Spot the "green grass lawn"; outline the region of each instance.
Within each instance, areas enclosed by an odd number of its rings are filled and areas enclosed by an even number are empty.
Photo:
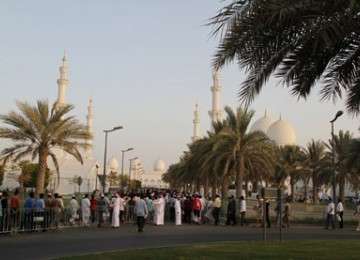
[[[224,259],[360,259],[360,242],[357,240],[344,240],[318,241],[310,240],[308,241],[295,241],[269,242],[266,244],[257,241],[241,242],[231,242],[189,245],[146,249],[128,250],[97,254],[69,257],[60,259],[84,259],[88,260],[97,259],[177,259],[215,259],[219,260]]]

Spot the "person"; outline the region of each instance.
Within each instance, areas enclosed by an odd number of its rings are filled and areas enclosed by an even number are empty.
[[[77,200],[75,195],[72,195],[72,197],[70,201],[69,202],[70,219],[69,221],[71,225],[75,225],[77,220],[79,219],[78,211],[79,207]]]
[[[241,196],[240,199],[240,225],[243,226],[244,224],[249,225],[249,223],[245,217],[246,216],[246,212],[247,208],[245,198],[244,200],[244,196]]]
[[[339,197],[336,209],[336,213],[338,218],[339,228],[342,229],[343,227],[343,220],[344,208],[341,200]]]
[[[357,204],[357,208],[355,212],[354,211],[354,216],[356,216],[358,220],[358,224],[356,230],[356,231],[360,231],[360,200],[358,200]]]
[[[86,227],[88,227],[89,223],[90,215],[91,214],[90,209],[90,200],[88,198],[88,194],[85,194],[81,202],[82,217],[83,225]]]
[[[106,204],[105,211],[104,221],[105,223],[109,223],[111,221],[109,220],[111,215],[110,214],[109,212],[110,208],[110,200],[107,193],[105,193],[104,196],[104,200]]]
[[[328,229],[329,229],[329,225],[331,221],[332,228],[335,229],[335,207],[333,201],[331,197],[329,197],[328,199],[327,214],[326,221],[325,225],[326,224],[325,228]]]
[[[228,225],[232,224],[234,227],[237,223],[236,220],[236,203],[233,195],[230,195],[232,196],[228,198],[227,215],[227,219],[225,224]]]
[[[116,228],[120,227],[120,221],[119,217],[120,211],[120,196],[118,192],[117,191],[114,195],[114,197],[111,202],[110,206],[112,209],[112,219],[111,226],[112,228]]]
[[[56,193],[55,192],[54,197],[51,202],[52,216],[53,224],[54,224],[53,226],[59,229],[60,229],[60,224],[62,213],[63,208],[64,206],[63,202],[58,193]]]
[[[100,227],[105,223],[104,220],[104,215],[106,211],[107,206],[104,194],[101,194],[100,198],[97,202],[97,207],[99,216],[98,227]]]
[[[195,195],[195,197],[193,201],[193,211],[194,215],[193,222],[197,224],[200,224],[200,218],[201,206],[201,202],[199,196],[200,195]]]
[[[270,203],[269,199],[266,199],[265,204],[265,213],[267,228],[270,228],[271,227],[270,216]]]
[[[95,197],[95,196],[94,192],[91,196],[90,203],[90,211],[91,215],[90,220],[91,218],[91,223],[94,224],[96,219],[97,203],[97,201]]]
[[[2,219],[0,225],[0,230],[3,231],[8,231],[9,227],[8,224],[9,224],[8,201],[8,194],[5,190],[4,192],[2,192],[1,204],[2,210]]]
[[[124,223],[125,213],[125,205],[126,203],[123,197],[123,195],[121,195],[120,198],[120,223]]]
[[[175,201],[174,205],[175,215],[175,225],[181,225],[182,219],[181,213],[181,209],[180,196],[178,196]]]
[[[155,205],[155,209],[154,224],[157,225],[164,225],[164,221],[165,205],[165,200],[163,194],[159,194],[159,198],[155,201],[152,203]]]
[[[257,201],[257,203],[254,209],[256,210],[257,218],[260,227],[263,227],[264,223],[263,225],[263,199],[259,196],[261,195],[256,195]]]
[[[170,221],[175,221],[176,217],[175,205],[176,199],[175,194],[171,194],[170,197],[168,204],[169,204]]]
[[[148,213],[148,218],[146,219],[151,219],[147,221],[149,222],[147,223],[151,223],[148,221],[152,221],[150,220],[153,219],[153,214],[154,216],[153,211],[154,211],[153,208],[153,201],[148,197],[150,196],[146,196],[145,199],[146,205],[147,203]]]
[[[145,225],[145,221],[147,217],[148,213],[148,209],[146,204],[144,200],[143,199],[143,195],[140,195],[139,199],[136,200],[134,208],[134,214],[136,215],[137,221],[138,232],[143,232],[143,229]]]
[[[218,225],[220,221],[219,217],[221,205],[221,200],[218,194],[216,194],[215,199],[213,205],[213,216],[215,220],[215,225]]]
[[[191,219],[192,207],[193,202],[190,195],[187,195],[185,200],[184,201],[184,223],[188,223],[189,224],[191,223]]]
[[[45,231],[45,223],[44,218],[45,208],[44,193],[40,193],[38,199],[36,200],[35,207],[36,207],[35,212],[36,210],[35,215],[37,219],[36,224],[40,223],[41,228]]]
[[[25,210],[24,221],[24,228],[29,231],[33,230],[33,220],[35,205],[34,192],[32,191],[30,191],[24,205]]]
[[[205,220],[205,223],[209,224],[210,222],[214,221],[213,212],[213,202],[211,197],[207,197],[206,207],[206,211],[204,216]]]
[[[284,209],[284,213],[282,221],[283,221],[283,225],[281,226],[289,228],[290,226],[290,216],[291,216],[290,214],[291,210],[289,200],[290,202],[290,198],[289,197],[286,201],[285,207]]]
[[[1,202],[0,204],[0,232],[4,231],[3,218],[3,214],[4,216],[3,211],[2,204]],[[1,201],[2,199],[2,195],[3,195],[1,191],[0,194],[0,203]]]
[[[49,228],[51,226],[52,220],[52,195],[51,193],[47,193],[47,198],[45,200],[45,211],[44,215],[45,221],[44,219],[45,224],[45,228]]]
[[[20,205],[19,191],[20,190],[16,189],[13,196],[12,196],[10,201],[11,213],[11,226],[12,230],[14,230],[18,228],[20,213],[19,209]]]
[[[274,211],[276,214],[276,221],[275,219],[276,226],[282,225],[281,224],[281,199],[277,199],[276,205],[274,209]]]

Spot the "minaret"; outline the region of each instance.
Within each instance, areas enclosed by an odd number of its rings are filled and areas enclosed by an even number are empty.
[[[65,96],[66,98],[66,91],[68,83],[67,74],[68,69],[66,65],[67,57],[66,59],[66,54],[64,51],[64,55],[62,61],[63,61],[62,65],[59,70],[60,70],[60,77],[57,81],[58,87],[58,98],[56,102],[56,108],[59,108],[66,105]]]
[[[212,95],[212,110],[208,112],[211,119],[211,128],[213,132],[213,122],[219,121],[223,112],[224,111],[220,110],[220,96],[221,88],[219,80],[219,74],[218,69],[217,67],[213,75],[213,86],[211,87]]]
[[[87,128],[90,134],[93,135],[93,101],[91,96],[89,102],[87,117],[86,115],[87,121]],[[90,138],[86,140],[85,154],[85,158],[88,159],[93,159],[93,153],[92,155],[93,146],[93,142],[92,138]]]
[[[194,118],[193,122],[194,126],[194,134],[192,138],[192,141],[195,142],[195,141],[200,139],[200,121],[198,107],[198,102],[196,102],[194,114]]]

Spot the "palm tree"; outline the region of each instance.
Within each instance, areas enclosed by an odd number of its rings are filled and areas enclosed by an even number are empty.
[[[311,140],[312,141],[307,144],[305,151],[304,149],[305,156],[305,160],[302,165],[302,166],[306,167],[310,170],[312,181],[313,189],[312,187],[313,193],[313,202],[315,202],[317,198],[318,192],[318,182],[317,177],[320,172],[321,168],[321,162],[323,158],[325,155],[325,146],[322,141],[318,140],[319,141]]]
[[[354,189],[354,190],[358,190],[360,187],[360,140],[358,137],[357,139],[353,139],[348,150],[347,157],[347,166],[352,174],[350,176],[351,180],[350,181]]]
[[[298,0],[294,1],[284,0],[248,0],[240,1],[233,1],[220,10],[218,14],[210,20],[209,25],[214,26],[213,33],[215,37],[220,33],[220,43],[214,59],[214,66],[219,68],[236,60],[240,68],[245,68],[248,73],[248,77],[243,83],[239,96],[246,106],[250,104],[271,75],[280,78],[283,84],[292,88],[291,92],[294,96],[305,98],[310,94],[316,83],[320,81],[324,82],[320,91],[321,100],[337,99],[346,94],[346,105],[348,113],[359,114],[360,110],[360,65],[358,61],[360,57],[360,2],[355,0],[332,0],[320,1]]]
[[[328,149],[328,153],[324,158],[322,164],[322,170],[320,176],[319,174],[320,181],[326,184],[332,184],[333,176],[333,154],[332,152],[333,146],[335,150],[335,184],[339,185],[339,198],[343,201],[345,201],[345,186],[346,182],[352,182],[355,184],[359,178],[354,178],[354,176],[358,176],[358,174],[351,171],[355,168],[350,168],[349,161],[349,155],[355,150],[350,151],[350,146],[354,150],[353,142],[354,140],[351,134],[347,130],[345,133],[341,130],[338,135],[334,135],[334,146],[332,144],[332,140],[329,140],[329,143],[325,143],[325,145]]]
[[[225,111],[228,117],[224,120],[226,123],[219,134],[219,140],[217,144],[219,147],[223,147],[222,152],[226,149],[228,158],[233,162],[233,169],[235,173],[236,192],[236,196],[239,197],[242,195],[242,187],[246,170],[246,169],[250,170],[255,161],[259,162],[263,162],[264,169],[273,169],[273,163],[272,158],[274,144],[266,137],[264,133],[257,131],[248,133],[249,124],[254,114],[254,110],[249,110],[239,107],[235,114],[230,107],[225,107]]]
[[[299,175],[301,175],[302,171],[301,166],[301,161],[303,157],[303,152],[300,146],[296,145],[286,145],[282,147],[280,147],[280,157],[278,161],[278,168],[282,174],[281,179],[283,182],[288,176],[290,179],[290,190],[292,198],[293,201],[294,199],[295,191],[294,187]]]
[[[44,191],[45,177],[47,166],[47,159],[50,156],[56,168],[58,179],[60,178],[59,167],[57,158],[54,149],[60,149],[71,155],[81,163],[83,162],[81,154],[77,148],[86,146],[85,140],[92,138],[86,126],[80,124],[74,116],[68,116],[68,114],[74,107],[71,105],[66,105],[55,109],[55,105],[50,109],[47,101],[37,101],[37,106],[32,106],[25,102],[16,102],[18,108],[20,113],[12,111],[6,115],[1,115],[0,118],[3,122],[12,127],[0,127],[0,138],[5,138],[14,141],[14,146],[2,150],[1,155],[4,164],[11,159],[15,162],[21,159],[31,156],[32,160],[38,159],[39,169],[36,184],[36,193],[41,193]]]

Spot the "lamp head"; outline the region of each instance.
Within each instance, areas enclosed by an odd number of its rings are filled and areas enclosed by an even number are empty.
[[[340,109],[336,114],[333,120],[329,121],[332,123],[336,121],[338,117],[340,117],[343,113],[342,109],[341,111]]]
[[[117,126],[112,129],[113,131],[123,129],[123,126]]]

